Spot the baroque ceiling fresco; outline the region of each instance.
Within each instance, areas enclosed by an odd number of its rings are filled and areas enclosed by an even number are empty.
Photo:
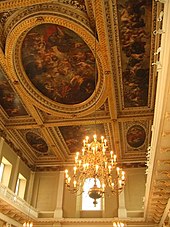
[[[92,136],[97,132],[98,136],[103,135],[108,140],[109,148],[117,154],[118,161],[122,166],[129,167],[146,166],[146,153],[151,141],[151,128],[153,120],[156,86],[156,79],[151,62],[153,62],[155,47],[155,37],[153,33],[156,27],[157,7],[157,2],[150,0],[101,0],[97,1],[87,0],[79,0],[75,1],[63,0],[50,1],[46,0],[40,0],[32,5],[31,0],[20,2],[20,8],[15,0],[7,4],[8,1],[2,1],[0,15],[0,45],[1,49],[0,56],[0,132],[6,141],[30,168],[40,170],[50,170],[50,164],[57,169],[63,168],[64,164],[72,164],[76,152],[81,150],[83,138],[87,135]]]
[[[122,65],[122,74],[123,90],[124,100],[124,104],[125,108],[128,107],[143,106],[147,106],[148,102],[149,67],[150,51],[151,45],[150,41],[151,41],[150,33],[151,29],[152,9],[152,5],[151,1],[126,1],[118,4],[119,31],[120,35],[120,42]]]
[[[94,90],[95,84],[95,76],[94,57],[91,50],[83,40],[70,30],[64,27],[51,24],[44,24],[37,26],[30,31],[29,31],[24,40],[22,46],[22,51],[21,53],[22,61],[26,74],[29,78],[35,87],[42,93],[49,98],[59,103],[66,104],[75,104],[83,102],[91,96]]]

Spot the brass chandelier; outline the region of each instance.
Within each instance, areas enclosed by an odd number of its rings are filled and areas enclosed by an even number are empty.
[[[97,136],[95,134],[93,137],[93,141],[89,143],[89,137],[87,136],[83,141],[83,145],[82,152],[77,152],[75,158],[75,163],[73,169],[73,173],[71,177],[70,176],[67,169],[65,171],[65,182],[67,187],[70,192],[75,193],[79,192],[82,193],[83,191],[83,187],[85,180],[89,178],[94,180],[94,186],[89,189],[88,193],[89,197],[93,199],[94,207],[97,203],[97,199],[101,198],[104,194],[109,193],[119,193],[123,190],[125,183],[125,173],[121,168],[117,166],[117,156],[112,151],[108,152],[107,140],[102,136],[100,141],[97,140]],[[96,185],[98,179],[100,182],[100,186]]]
[[[88,136],[83,140],[83,146],[81,152],[77,152],[75,158],[75,162],[71,176],[69,174],[67,168],[65,171],[65,183],[67,187],[70,192],[79,194],[83,193],[83,187],[86,179],[93,179],[93,185],[88,191],[89,197],[93,199],[94,207],[97,203],[97,200],[106,194],[113,193],[119,193],[123,190],[125,183],[125,173],[121,168],[117,166],[117,158],[116,154],[112,151],[108,151],[107,141],[102,135],[100,141],[97,140],[97,135],[94,135],[91,143]],[[97,31],[95,26],[94,52],[95,62],[94,66],[95,86],[95,93],[96,95],[97,67],[96,60],[97,54],[96,56],[96,51]],[[96,102],[95,104],[95,126],[96,124]],[[96,10],[96,0],[94,0],[95,6],[95,12]],[[96,184],[99,180],[100,186]],[[96,20],[95,23],[96,25]]]

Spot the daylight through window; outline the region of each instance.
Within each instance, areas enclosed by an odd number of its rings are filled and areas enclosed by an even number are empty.
[[[0,182],[7,187],[8,187],[9,182],[11,174],[12,166],[10,162],[5,158],[3,156],[0,166]]]
[[[92,186],[93,188],[94,183],[94,179],[93,178],[89,178],[87,179],[86,179],[84,184],[83,191],[84,191],[82,195],[82,210],[101,210],[102,204],[102,200],[101,198],[97,200],[97,203],[96,208],[93,203],[93,199],[89,197],[88,192],[88,191]],[[100,187],[100,182],[97,178],[97,186]]]

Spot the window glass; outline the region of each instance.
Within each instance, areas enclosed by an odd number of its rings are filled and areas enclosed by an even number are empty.
[[[101,200],[103,199],[99,198],[101,199],[97,199],[97,203],[96,206],[94,206],[93,201],[94,201],[93,199],[89,197],[88,192],[88,191],[92,186],[93,188],[94,183],[94,179],[93,178],[89,178],[87,179],[86,179],[84,184],[83,191],[84,191],[82,195],[82,210],[101,210]],[[97,180],[97,187],[100,187],[100,182],[101,181]]]
[[[2,161],[0,165],[0,182],[7,187],[8,187],[9,182],[11,174],[12,166],[10,162],[6,159],[5,159],[3,156]]]
[[[21,198],[24,199],[25,192],[26,186],[26,178],[22,175],[19,173],[16,185],[15,194]]]
[[[4,170],[4,163],[2,162],[0,166],[0,182],[2,182],[2,178]]]

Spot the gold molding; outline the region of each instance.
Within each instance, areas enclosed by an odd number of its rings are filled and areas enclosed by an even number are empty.
[[[74,31],[81,36],[94,53],[95,47],[94,36],[88,32],[85,28],[80,25],[70,21],[66,19],[61,18],[50,15],[43,15],[43,20],[37,20],[37,16],[26,19],[16,26],[10,33],[7,38],[6,47],[6,59],[9,71],[10,71],[10,77],[11,81],[19,83],[25,90],[21,93],[21,89],[17,89],[21,96],[27,94],[32,102],[37,105],[41,109],[54,114],[61,115],[65,114],[65,116],[69,117],[70,113],[77,113],[81,116],[88,114],[93,111],[93,103],[97,100],[104,94],[103,89],[107,90],[107,82],[104,88],[104,83],[105,79],[103,73],[103,57],[100,48],[99,43],[96,44],[98,65],[99,67],[99,85],[96,92],[95,96],[93,95],[86,101],[82,104],[78,104],[74,106],[70,107],[71,106],[60,105],[37,93],[36,89],[32,85],[28,79],[23,75],[23,72],[20,67],[21,63],[19,57],[20,53],[21,43],[25,33],[30,29],[35,26],[44,23],[49,23],[58,24],[66,27]],[[13,63],[13,57],[17,62],[16,66],[14,70]],[[18,76],[15,71],[15,70],[17,70]],[[15,55],[13,54],[15,49]],[[107,93],[105,93],[106,98]]]
[[[1,12],[9,10],[18,8],[31,6],[37,4],[47,3],[51,3],[51,0],[23,0],[25,1],[21,0],[5,0],[7,1],[3,0],[5,1],[0,1],[0,12]]]

